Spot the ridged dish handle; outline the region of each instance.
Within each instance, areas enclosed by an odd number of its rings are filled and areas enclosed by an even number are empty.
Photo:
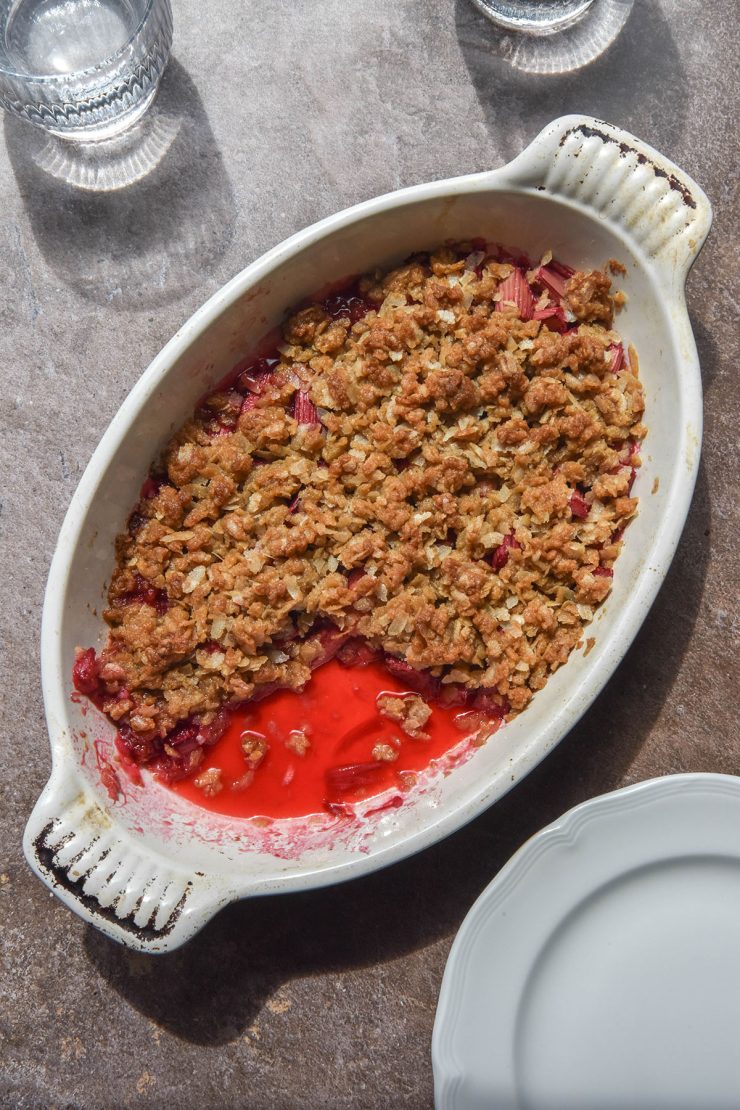
[[[77,777],[56,767],[30,818],[24,836],[24,854],[33,871],[73,911],[113,939],[141,952],[162,953],[178,947],[201,929],[214,912],[233,899],[233,893],[219,886],[218,880],[194,877],[193,872],[182,872],[158,854],[145,850],[140,839],[128,839]]]
[[[708,234],[712,219],[711,205],[703,190],[688,176],[668,159],[626,131],[588,116],[572,115],[555,120],[540,133],[523,153],[505,167],[502,173],[514,185],[547,193],[586,209],[619,229],[633,246],[681,287]]]

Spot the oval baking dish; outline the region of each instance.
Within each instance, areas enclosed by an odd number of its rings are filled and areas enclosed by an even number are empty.
[[[222,906],[241,897],[327,885],[386,866],[443,838],[484,810],[538,763],[575,723],[608,680],[635,635],[667,571],[685,520],[697,472],[701,433],[701,390],[697,356],[684,301],[684,280],[710,229],[711,209],[702,189],[661,155],[623,131],[588,117],[573,116],[552,122],[516,160],[498,170],[409,188],[356,206],[300,232],[247,267],[194,314],[150,365],[113,420],[81,480],[62,527],[48,582],[42,628],[43,689],[53,757],[53,773],[28,822],[23,845],[31,867],[69,907],[112,937],[141,951],[163,952],[184,943]],[[314,820],[307,837],[290,821],[248,822],[197,809],[152,780],[112,802],[101,784],[96,761],[112,742],[112,725],[72,695],[71,675],[76,645],[101,644],[105,631],[100,618],[116,535],[124,525],[151,461],[206,391],[211,388],[306,296],[341,276],[392,265],[417,250],[477,236],[513,245],[538,258],[547,250],[576,266],[593,269],[616,257],[628,271],[618,283],[629,299],[619,319],[620,332],[639,352],[648,430],[638,482],[639,514],[627,531],[611,593],[591,626],[592,651],[576,651],[521,714],[449,774],[439,767],[410,792],[401,806],[338,827],[331,818]]]

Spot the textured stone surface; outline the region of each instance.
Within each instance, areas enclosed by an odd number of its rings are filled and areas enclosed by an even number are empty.
[[[588,796],[654,775],[687,770],[740,771],[734,621],[737,613],[737,322],[731,286],[737,275],[736,123],[738,23],[733,0],[638,0],[622,35],[605,55],[581,72],[553,78],[527,78],[501,61],[500,39],[467,0],[313,0],[307,3],[175,0],[175,55],[160,102],[164,143],[180,125],[164,159],[149,176],[124,190],[90,194],[60,183],[38,168],[50,156],[42,138],[8,119],[3,127],[8,156],[0,165],[0,259],[3,270],[0,522],[6,588],[0,614],[3,653],[0,824],[0,1105],[12,1107],[227,1106],[287,1110],[294,1107],[430,1107],[430,1035],[443,966],[453,935],[474,898],[524,838]],[[499,805],[446,842],[388,871],[335,890],[232,906],[183,951],[156,960],[129,954],[78,921],[30,875],[21,857],[22,828],[50,767],[37,664],[41,596],[58,528],[80,474],[102,432],[143,368],[190,312],[238,269],[289,233],[352,202],[404,185],[490,167],[509,159],[548,120],[569,110],[588,111],[631,129],[693,173],[714,201],[715,227],[687,290],[706,384],[706,447],[697,493],[674,566],[646,623],[617,675],[581,723],[545,763]]]

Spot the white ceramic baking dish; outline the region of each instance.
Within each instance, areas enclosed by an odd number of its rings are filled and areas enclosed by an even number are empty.
[[[80,482],[61,530],[46,591],[42,633],[43,686],[53,762],[52,775],[29,820],[23,845],[30,866],[68,906],[109,935],[138,950],[163,953],[194,935],[222,905],[247,896],[328,885],[375,870],[433,844],[482,812],[536,765],[582,715],[612,674],[644,619],[670,564],[686,516],[697,472],[702,424],[699,366],[684,299],[684,282],[711,226],[711,208],[702,190],[666,158],[619,129],[588,117],[572,116],[553,121],[514,162],[494,171],[409,188],[359,205],[300,232],[247,267],[194,314],[148,368],[113,420]],[[609,598],[589,631],[596,643],[588,654],[578,650],[521,715],[448,773],[428,774],[401,807],[338,827],[328,815],[306,829],[286,820],[262,827],[195,808],[152,781],[112,803],[100,783],[95,758],[112,744],[112,728],[96,711],[70,698],[75,645],[100,645],[105,637],[100,612],[112,563],[114,535],[124,526],[150,462],[203,393],[227,373],[294,305],[332,279],[397,262],[417,249],[476,235],[540,256],[547,249],[572,265],[597,267],[613,256],[628,268],[619,283],[629,297],[618,327],[639,352],[649,430],[637,485],[641,512],[628,529]]]

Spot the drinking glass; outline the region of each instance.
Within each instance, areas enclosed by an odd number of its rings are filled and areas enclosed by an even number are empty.
[[[103,140],[128,128],[144,113],[154,97],[169,56],[172,40],[172,16],[170,0],[0,0],[0,104],[7,110],[59,136],[77,140]]]

